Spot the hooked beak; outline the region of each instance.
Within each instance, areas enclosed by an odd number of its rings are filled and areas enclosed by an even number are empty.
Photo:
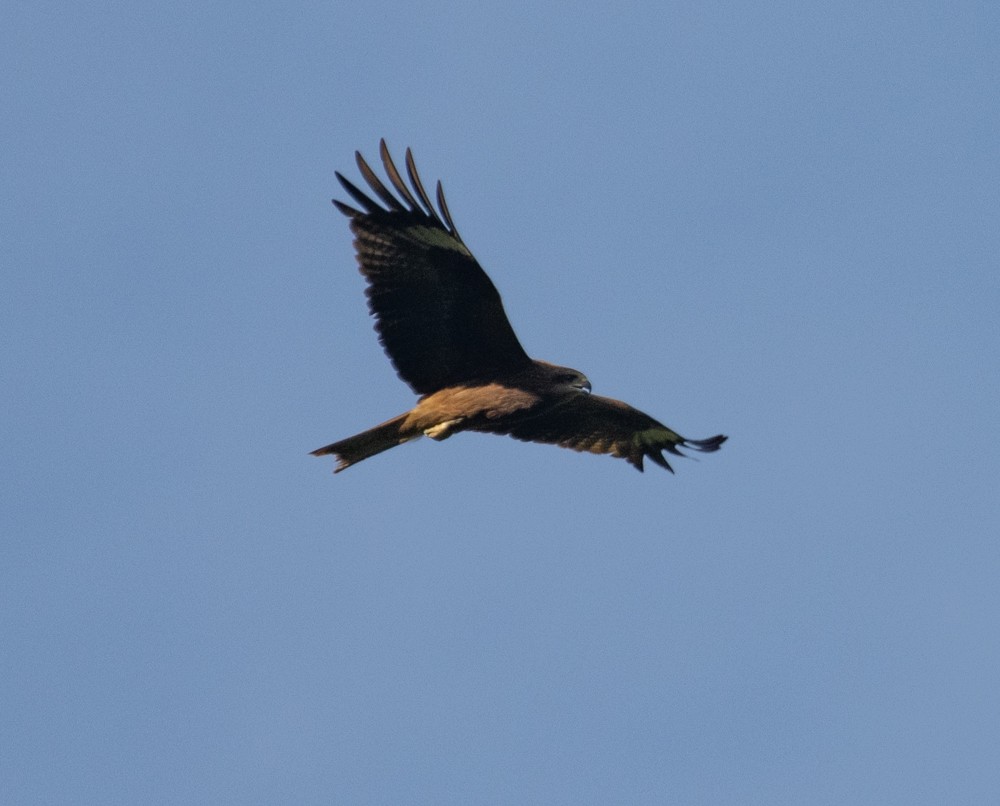
[[[585,393],[591,393],[592,389],[591,384],[586,378],[581,381],[573,385],[576,388]]]

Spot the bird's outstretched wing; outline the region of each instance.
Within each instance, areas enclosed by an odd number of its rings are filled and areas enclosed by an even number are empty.
[[[496,430],[520,440],[557,445],[579,451],[610,455],[625,459],[642,472],[644,457],[669,471],[673,471],[662,451],[678,456],[684,456],[679,447],[707,453],[717,451],[727,437],[719,435],[703,440],[686,439],[646,414],[621,401],[594,395],[581,394],[539,416],[503,424]]]
[[[425,394],[472,379],[505,375],[531,364],[507,319],[498,291],[463,242],[451,218],[440,182],[437,186],[436,207],[419,178],[410,149],[406,151],[407,184],[393,162],[384,140],[380,141],[380,157],[394,192],[387,188],[357,151],[357,166],[377,201],[337,172],[337,178],[359,208],[334,200],[336,207],[350,218],[360,270],[368,282],[367,295],[381,343],[401,378],[418,394]]]

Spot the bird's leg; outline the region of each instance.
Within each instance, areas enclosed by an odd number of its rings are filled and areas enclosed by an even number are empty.
[[[460,417],[454,419],[446,420],[423,430],[424,435],[439,441],[446,439],[454,433],[453,427],[463,421],[464,418]]]

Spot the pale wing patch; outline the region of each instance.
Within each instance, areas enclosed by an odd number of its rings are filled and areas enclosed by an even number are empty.
[[[421,245],[446,249],[457,252],[471,259],[472,253],[459,241],[445,231],[437,227],[421,226],[410,226],[405,231],[406,235],[413,241]]]

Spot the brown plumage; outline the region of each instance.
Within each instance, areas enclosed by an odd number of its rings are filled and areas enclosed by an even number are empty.
[[[407,184],[391,159],[384,140],[379,144],[382,162],[394,192],[387,188],[357,151],[357,166],[378,202],[337,172],[336,176],[358,207],[334,200],[336,207],[349,217],[360,269],[368,283],[366,293],[380,341],[401,378],[421,397],[413,409],[367,431],[313,451],[313,455],[335,454],[339,460],[334,473],[387,449],[425,435],[440,441],[459,431],[478,431],[623,458],[642,472],[644,457],[673,472],[662,451],[681,456],[679,446],[703,452],[715,452],[728,437],[720,435],[704,440],[689,440],[623,402],[590,394],[591,384],[581,372],[528,358],[506,317],[498,291],[461,239],[452,219],[439,181],[436,191],[436,206],[422,184],[409,149],[406,153]]]

